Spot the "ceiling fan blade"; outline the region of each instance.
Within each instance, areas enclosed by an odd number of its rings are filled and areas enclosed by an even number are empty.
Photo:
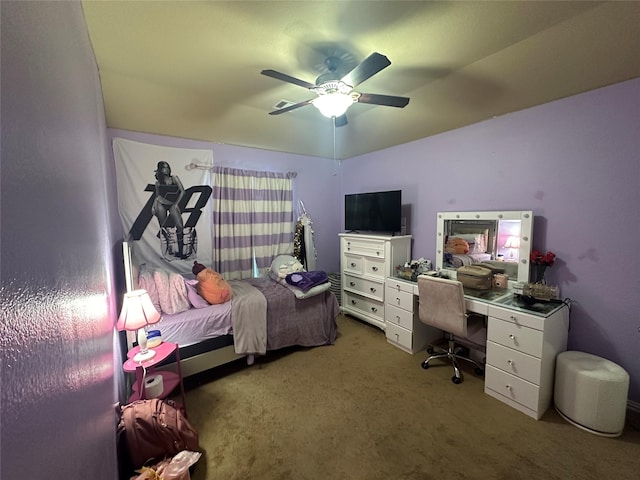
[[[391,64],[388,58],[380,53],[374,52],[341,79],[345,84],[355,87],[382,70]]]
[[[404,108],[408,104],[410,99],[406,97],[383,95],[366,93],[362,93],[359,97],[357,101],[359,103],[363,103]]]
[[[341,127],[347,125],[348,121],[347,120],[346,114],[344,114],[338,117],[334,117],[334,123],[335,127]]]
[[[309,89],[315,88],[315,85],[305,81],[296,78],[283,73],[268,69],[269,70],[262,70],[261,74],[283,81],[290,83]]]
[[[312,99],[304,101],[286,107],[269,112],[269,115],[276,115],[288,112],[295,109],[303,107],[307,105],[312,104],[311,103],[313,99]]]

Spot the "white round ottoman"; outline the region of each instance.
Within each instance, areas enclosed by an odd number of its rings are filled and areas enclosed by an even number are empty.
[[[620,435],[624,428],[629,381],[629,375],[622,367],[613,362],[591,354],[575,351],[564,351],[557,356],[556,363],[554,393],[554,405],[559,414],[566,420],[576,426],[592,433],[604,436],[614,437]]]

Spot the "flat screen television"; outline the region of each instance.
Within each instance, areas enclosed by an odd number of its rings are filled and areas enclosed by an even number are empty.
[[[400,190],[389,191],[351,194],[345,195],[345,231],[352,231],[386,232],[393,233],[401,231],[401,214],[402,199]]]

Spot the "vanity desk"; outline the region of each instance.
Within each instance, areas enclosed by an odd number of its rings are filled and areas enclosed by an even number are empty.
[[[566,350],[569,321],[569,309],[567,304],[541,302],[528,305],[523,302],[510,290],[499,290],[475,291],[465,289],[466,310],[487,317],[487,338],[484,392],[535,419],[539,419],[551,405],[554,385],[555,361],[557,354]],[[416,282],[390,276],[386,282],[388,293],[385,297],[385,318],[387,325],[386,335],[389,342],[411,353],[416,353],[414,347],[426,348],[425,341],[434,342],[433,331],[419,334],[411,343],[412,349],[406,348],[408,344],[406,339],[414,337],[412,331],[422,332],[417,307],[418,287]],[[402,313],[403,307],[412,306],[411,317]],[[412,294],[411,302],[405,295]]]

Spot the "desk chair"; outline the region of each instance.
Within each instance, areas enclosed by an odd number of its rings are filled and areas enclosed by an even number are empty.
[[[430,356],[422,363],[422,368],[428,369],[430,361],[437,358],[447,358],[451,360],[454,370],[453,383],[458,384],[462,382],[462,377],[458,364],[458,360],[463,360],[475,365],[475,374],[482,375],[484,371],[483,367],[476,361],[460,353],[460,348],[455,346],[454,335],[458,337],[467,338],[475,332],[484,327],[484,317],[473,315],[468,315],[466,311],[463,286],[459,281],[421,275],[418,278],[419,306],[419,319],[424,323],[445,331],[448,342],[448,350],[438,349],[437,353],[431,345],[427,350]]]

